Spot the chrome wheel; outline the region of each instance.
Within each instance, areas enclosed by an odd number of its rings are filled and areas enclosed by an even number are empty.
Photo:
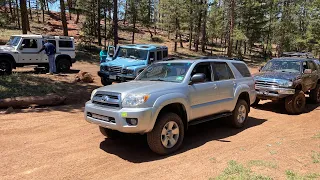
[[[239,123],[243,123],[245,120],[247,115],[246,108],[244,105],[240,105],[238,109],[238,114],[237,119]]]
[[[161,139],[162,145],[166,148],[171,148],[178,142],[179,136],[180,130],[179,132],[179,127],[177,123],[173,121],[168,121],[170,122],[166,123],[162,130],[161,135]]]

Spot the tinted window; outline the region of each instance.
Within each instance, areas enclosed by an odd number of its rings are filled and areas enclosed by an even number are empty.
[[[213,66],[214,76],[214,80],[217,81],[232,79],[234,79],[233,73],[232,72],[230,68],[227,64],[228,63],[220,62],[214,62],[212,68]]]
[[[37,40],[33,39],[24,39],[22,43],[23,45],[24,43],[24,47],[22,48],[38,48],[37,44]]]
[[[191,74],[192,77],[195,74],[200,73],[205,74],[206,78],[206,81],[212,81],[211,75],[212,77],[212,71],[210,65],[210,63],[200,63],[198,64],[197,64],[195,68],[193,70]]]
[[[60,39],[59,43],[59,47],[64,48],[73,48],[73,44],[72,41],[61,41]]]
[[[164,50],[163,53],[163,58],[169,57],[168,56],[168,50]]]
[[[48,40],[48,42],[52,43],[55,47],[56,45],[56,40]]]
[[[157,58],[158,62],[160,60],[162,60],[162,51],[157,51]]]
[[[251,74],[246,65],[241,63],[232,63],[241,74],[243,77],[251,77]]]

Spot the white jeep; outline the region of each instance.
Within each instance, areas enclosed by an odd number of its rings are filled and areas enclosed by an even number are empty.
[[[45,53],[45,51],[38,53],[41,48],[42,48],[44,43],[44,39],[47,39],[48,41],[56,46],[56,52],[55,59],[58,72],[64,72],[70,70],[70,68],[75,61],[75,46],[73,37],[59,36],[28,35],[13,35],[5,46],[0,46],[0,73],[10,74],[15,67],[21,67],[29,65],[36,65],[39,67],[45,67],[47,70],[49,66],[48,56]]]

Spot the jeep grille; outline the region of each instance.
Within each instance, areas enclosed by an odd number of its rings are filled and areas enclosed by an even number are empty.
[[[111,72],[122,73],[121,70],[122,72],[122,68],[120,67],[115,66],[111,66],[109,67],[110,71]]]
[[[255,84],[257,88],[278,88],[279,87],[278,83],[274,82],[262,81],[256,81]]]
[[[92,99],[92,103],[97,104],[102,106],[106,106],[112,108],[120,108],[121,106],[121,94],[117,93],[99,93],[98,91],[97,95],[96,93]]]

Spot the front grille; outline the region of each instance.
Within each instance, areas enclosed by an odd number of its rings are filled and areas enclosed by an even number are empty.
[[[114,108],[120,108],[121,106],[121,94],[117,93],[103,93],[97,92],[92,99],[92,103],[97,104],[103,106]]]
[[[274,82],[266,81],[256,81],[255,83],[256,87],[261,88],[277,88],[279,87],[278,83]]]
[[[122,68],[117,66],[110,66],[109,68],[109,72],[122,73]]]
[[[89,112],[87,112],[87,116],[89,117],[103,121],[105,121],[111,123],[116,123],[115,120],[115,118],[113,117],[105,116]]]

